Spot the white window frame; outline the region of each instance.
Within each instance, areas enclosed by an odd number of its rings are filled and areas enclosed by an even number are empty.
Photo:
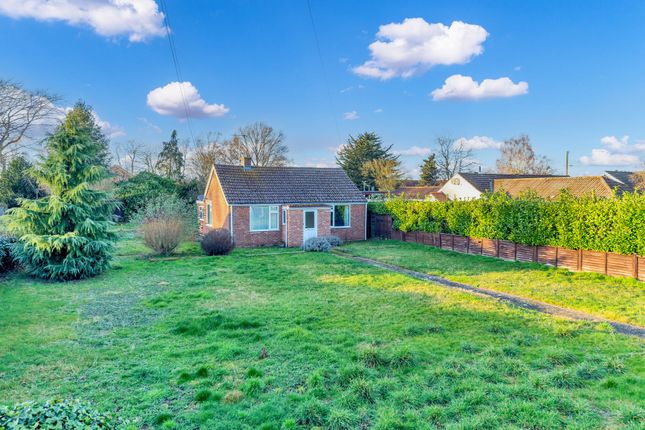
[[[284,208],[282,210],[282,225],[286,225],[287,223],[287,210],[288,209]]]
[[[250,205],[249,208],[249,231],[253,232],[274,231],[279,231],[280,227],[279,210],[279,205]],[[254,229],[252,220],[253,208],[268,208],[268,212],[269,228],[267,229]],[[271,229],[271,216],[274,212],[276,216],[276,227]]]
[[[205,215],[205,209],[204,205],[199,205],[198,208],[198,217],[199,221],[204,221]]]
[[[331,210],[331,223],[330,228],[335,229],[351,228],[351,204],[333,204]],[[349,209],[347,209],[348,217],[348,224],[344,226],[335,226],[335,210],[336,206],[345,206]]]
[[[212,204],[211,202],[207,202],[206,205],[206,225],[211,226],[212,226],[212,218],[213,220],[212,211]]]

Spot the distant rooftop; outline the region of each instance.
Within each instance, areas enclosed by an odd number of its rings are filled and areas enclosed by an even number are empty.
[[[483,193],[486,192],[490,192],[494,191],[494,181],[500,179],[514,179],[537,178],[567,177],[563,175],[544,175],[522,174],[483,173],[470,172],[460,172],[458,173],[479,191]]]
[[[494,184],[495,190],[503,190],[515,198],[530,190],[539,196],[546,199],[552,199],[557,197],[562,190],[567,190],[573,195],[579,197],[585,195],[594,194],[599,197],[604,197],[608,198],[613,196],[614,190],[619,194],[626,191],[631,191],[630,187],[604,176],[582,176],[580,177],[555,177],[503,179],[496,179]]]

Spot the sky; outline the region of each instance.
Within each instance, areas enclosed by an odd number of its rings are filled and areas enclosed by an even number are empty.
[[[527,133],[537,153],[548,157],[557,172],[564,173],[566,150],[570,151],[570,174],[579,175],[640,168],[645,159],[645,1],[477,1],[195,0],[190,2],[178,0],[0,0],[0,79],[12,79],[30,89],[43,89],[61,96],[61,104],[68,107],[81,98],[95,109],[104,129],[115,144],[133,140],[158,148],[174,128],[182,139],[190,139],[216,132],[227,138],[243,125],[260,120],[284,132],[294,165],[333,167],[336,149],[351,135],[374,131],[399,155],[406,173],[414,177],[423,158],[432,151],[438,136],[451,136],[470,149],[484,171],[494,169],[502,140]],[[181,74],[175,69],[166,30],[170,29]],[[191,115],[187,121],[185,104]]]

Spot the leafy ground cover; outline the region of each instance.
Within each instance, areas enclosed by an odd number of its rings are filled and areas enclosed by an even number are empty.
[[[633,279],[609,277],[592,273],[573,273],[566,270],[552,268],[540,264],[506,261],[494,258],[461,254],[421,244],[396,241],[372,240],[349,244],[342,249],[355,255],[374,259],[424,273],[441,276],[451,280],[474,286],[508,293],[584,312],[621,322],[645,326],[645,283]]]
[[[0,404],[65,397],[94,402],[99,410],[115,412],[143,428],[274,429],[477,429],[641,428],[645,423],[645,365],[642,340],[613,333],[607,325],[572,322],[514,308],[497,302],[432,285],[343,259],[328,253],[298,253],[277,249],[238,250],[224,257],[202,257],[194,244],[183,245],[178,256],[157,259],[146,255],[136,237],[124,230],[115,267],[95,279],[63,283],[40,282],[17,274],[0,280]],[[378,250],[379,244],[349,245],[350,249]]]

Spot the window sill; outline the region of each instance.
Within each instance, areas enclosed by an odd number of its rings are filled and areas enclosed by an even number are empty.
[[[273,232],[280,231],[279,227],[278,229],[272,229],[254,230],[250,230],[250,233],[256,233],[269,232]]]
[[[331,229],[347,229],[351,228],[351,224],[350,226],[330,226]]]

